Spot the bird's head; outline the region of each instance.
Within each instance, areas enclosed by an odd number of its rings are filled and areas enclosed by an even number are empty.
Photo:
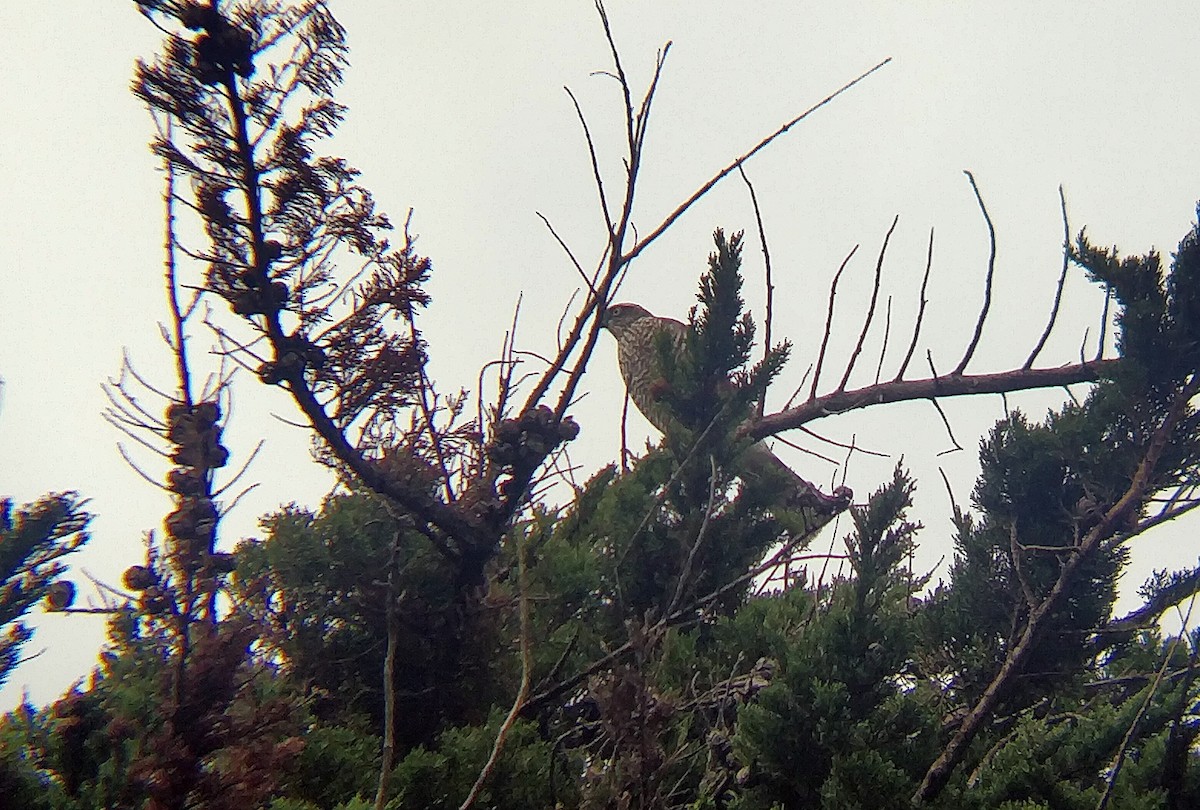
[[[605,310],[602,321],[602,326],[606,328],[619,339],[623,332],[636,322],[644,318],[650,318],[654,317],[646,309],[638,305],[630,303],[619,303],[610,306]]]

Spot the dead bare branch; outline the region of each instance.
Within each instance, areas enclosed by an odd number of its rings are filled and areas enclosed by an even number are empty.
[[[633,259],[660,236],[696,202],[726,176],[787,132],[794,126],[834,100],[891,62],[890,56],[845,84],[780,127],[711,178],[661,221],[659,225],[637,243],[624,258],[627,261]]]
[[[1120,360],[1108,359],[1043,369],[1018,369],[997,373],[973,375],[953,374],[917,380],[896,380],[853,390],[832,393],[747,423],[741,430],[745,435],[758,439],[798,427],[821,418],[881,404],[903,401],[981,394],[995,394],[1092,382],[1112,374]]]
[[[570,248],[557,232],[547,217],[540,212],[534,212],[540,218],[556,241],[567,255],[576,270],[594,297],[595,295],[595,290],[591,281]]]
[[[775,440],[800,452],[826,462],[836,467],[839,463],[835,459],[831,458],[811,449],[790,441],[785,438],[780,436],[775,436]]]
[[[984,298],[976,324],[973,336],[958,366],[954,369],[953,374],[962,374],[977,348],[991,303],[996,254],[997,247],[994,226],[973,175],[970,171],[963,171],[968,178],[987,227],[989,236],[989,252],[988,267],[985,281]]]
[[[881,283],[882,270],[887,248],[891,237],[898,223],[898,215],[896,215],[886,235],[877,258],[871,297],[863,326],[854,349],[847,363],[844,374],[838,386],[837,391],[844,391],[858,358],[861,353],[874,316],[876,306]]]
[[[600,167],[595,145],[591,132],[582,108],[573,92],[570,88],[563,86],[572,102],[584,133],[593,172],[593,178],[599,198],[601,210],[609,233],[613,232],[613,223],[605,192],[603,177]],[[550,226],[549,221],[542,217],[554,236],[570,255],[570,251]]]
[[[773,303],[774,286],[772,279],[772,268],[769,249],[760,208],[755,190],[745,171],[744,166],[739,165],[738,170],[749,191],[759,235],[761,249],[764,257],[765,303],[763,350],[763,356],[764,362],[769,358],[772,347]],[[766,404],[765,392],[756,403],[756,415],[760,417],[764,415]]]
[[[1064,233],[1063,260],[1050,315],[1044,331],[1034,348],[1022,367],[1026,369],[1031,368],[1038,355],[1044,347],[1055,324],[1060,306],[1071,255],[1069,224],[1063,187],[1059,185],[1059,192]]]
[[[842,273],[860,246],[856,244],[843,260],[831,282],[827,310],[827,314],[824,331],[813,376],[812,386],[810,391],[809,402],[816,398],[819,381],[831,334],[833,316],[838,284]]]
[[[1111,285],[1105,284],[1105,297],[1101,317],[1097,349],[1095,357],[1097,360],[1103,357],[1105,346],[1106,333],[1109,319],[1109,315],[1112,298],[1112,294]]]
[[[876,372],[874,380],[874,384],[879,384],[882,372],[882,368],[885,358],[890,336],[891,326],[892,302],[892,296],[889,295],[886,302],[885,321],[884,333]]]
[[[891,454],[871,450],[852,444],[848,444],[831,439],[816,432],[806,427],[801,426],[798,429],[802,432],[828,444],[844,449],[851,450],[871,456],[882,458],[890,458]],[[780,437],[776,436],[775,438],[786,443],[791,444]]]
[[[925,311],[928,301],[926,297],[927,286],[932,266],[934,238],[934,230],[931,226],[928,246],[927,259],[919,295],[919,306],[914,325],[913,334],[906,354],[893,382],[897,382],[901,380],[916,349]]]
[[[938,456],[945,455],[954,452],[962,451],[963,449],[956,438],[949,420],[944,410],[936,397],[931,397],[930,401],[941,419],[948,436],[953,446],[947,450],[939,451]]]

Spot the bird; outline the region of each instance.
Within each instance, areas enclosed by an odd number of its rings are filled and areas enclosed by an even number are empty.
[[[629,397],[651,425],[666,435],[677,420],[664,395],[669,385],[662,367],[662,335],[666,335],[666,346],[679,355],[687,350],[688,325],[674,319],[655,316],[643,307],[632,303],[619,303],[609,306],[603,313],[602,326],[616,338],[619,369]],[[848,487],[839,487],[831,494],[824,493],[815,485],[801,477],[773,453],[764,442],[759,441],[747,449],[739,458],[736,473],[745,481],[783,481],[788,487],[786,506],[804,511],[806,531],[814,532],[850,505],[853,494]]]

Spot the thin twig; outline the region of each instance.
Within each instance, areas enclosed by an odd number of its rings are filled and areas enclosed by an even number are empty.
[[[952,373],[956,375],[962,374],[973,355],[980,340],[985,320],[990,308],[992,293],[996,253],[996,238],[993,224],[973,175],[969,170],[963,170],[968,178],[987,227],[989,236],[989,252],[988,267],[985,281],[984,298],[976,324],[973,336],[961,360]]]
[[[153,415],[138,402],[136,396],[127,391],[127,382],[123,379],[115,381],[110,378],[107,385],[101,387],[112,408],[108,410],[109,415],[121,424],[151,432],[159,432],[165,427],[160,417]]]
[[[418,401],[420,406],[424,424],[441,474],[444,492],[448,502],[454,503],[456,499],[452,483],[452,478],[445,458],[443,437],[438,431],[434,422],[434,418],[437,406],[437,394],[434,392],[434,403],[432,408],[428,400],[428,395],[431,385],[423,365],[418,380]]]
[[[712,177],[673,211],[654,229],[637,243],[624,258],[630,260],[639,254],[660,236],[697,201],[726,176],[800,122],[891,62],[891,57],[888,57],[854,79],[846,83],[829,95],[786,123]]]
[[[892,307],[892,296],[888,295],[886,306],[884,334],[878,363],[876,373],[874,380],[875,384],[879,384],[890,336]]]
[[[891,237],[898,223],[898,215],[896,215],[886,235],[878,255],[873,282],[873,287],[868,309],[860,335],[848,361],[844,374],[838,386],[837,391],[844,391],[858,358],[862,351],[869,329],[872,324],[881,283],[881,276],[887,248]]]
[[[801,426],[798,429],[802,432],[818,440],[843,449],[853,449],[857,452],[872,456],[883,458],[891,458],[890,454],[877,451],[873,451],[854,445],[848,444],[831,439],[818,433],[807,427]]]
[[[616,72],[615,77],[619,82],[622,88],[625,111],[625,118],[627,130],[627,142],[632,145],[636,142],[635,131],[635,123],[631,97],[630,87],[625,74],[605,6],[601,0],[595,0],[594,6],[600,18]]]
[[[241,502],[244,497],[260,486],[259,481],[246,486],[228,501],[224,503],[220,513],[222,517],[228,514],[236,508]],[[223,485],[218,492],[223,492],[229,489],[228,485]]]
[[[765,306],[763,352],[763,359],[764,363],[769,359],[772,347],[773,303],[774,286],[772,279],[772,267],[766,234],[760,208],[755,190],[742,165],[738,165],[738,170],[749,191],[759,235],[762,252],[764,257],[765,279]],[[760,397],[756,406],[757,416],[761,417],[765,414],[766,398],[765,394]]]
[[[784,410],[791,408],[796,398],[800,395],[806,384],[808,377],[812,372],[814,367],[810,364],[806,370],[800,382],[786,402],[784,406]]]
[[[563,344],[562,331],[566,320],[570,313],[571,308],[579,291],[578,287],[571,295],[564,307],[557,324],[555,332],[558,350],[561,350]],[[594,290],[590,290],[594,294]]]
[[[228,480],[212,493],[214,497],[219,497],[238,484],[241,479],[246,473],[265,445],[265,440],[260,439],[256,444],[254,448],[234,474]],[[258,485],[253,484],[250,488]]]
[[[163,399],[169,400],[173,398],[171,393],[161,390],[152,384],[138,373],[126,351],[123,356],[123,361],[122,372],[128,372],[136,381],[150,392]]]
[[[644,96],[637,115],[634,130],[634,141],[637,147],[637,153],[639,158],[644,149],[645,138],[650,117],[650,111],[668,54],[673,43],[668,40],[657,54],[655,69],[650,83]]]
[[[1022,546],[1018,539],[1017,525],[1014,519],[1009,527],[1010,554],[1014,571],[1026,603],[1026,607],[1032,609],[1037,603],[1031,587],[1024,573],[1022,563],[1021,552],[1029,547]],[[1061,551],[1074,551],[1062,546]]]
[[[1105,297],[1102,311],[1096,355],[1094,359],[1098,360],[1102,358],[1104,353],[1107,327],[1109,318],[1109,313],[1112,296],[1111,285],[1106,283],[1105,288]]]
[[[184,329],[185,320],[179,304],[177,280],[176,248],[174,198],[175,168],[169,160],[163,162],[166,175],[164,241],[166,272],[166,282],[168,302],[171,310],[178,378],[180,382],[180,391],[184,402],[190,409],[192,405],[191,392],[191,380]],[[164,137],[169,140],[172,134],[171,129],[172,119],[168,118]]]
[[[593,177],[599,197],[600,205],[609,234],[613,231],[613,224],[606,197],[603,178],[600,168],[595,146],[586,118],[578,101],[571,89],[564,86],[566,92],[571,99],[584,132],[593,171]],[[542,217],[560,244],[570,253],[565,244],[557,235],[546,218]]]
[[[502,362],[499,367],[501,371],[498,381],[498,392],[495,406],[498,414],[502,414],[507,407],[508,398],[514,389],[512,378],[518,362],[515,358],[515,348],[520,309],[523,302],[523,292],[520,292],[515,305],[510,328],[507,333],[502,353]]]
[[[622,406],[620,428],[620,447],[621,469],[624,474],[629,471],[628,462],[630,455],[627,442],[627,423],[629,411],[630,397],[626,388]]]
[[[710,471],[709,492],[704,511],[702,522],[682,568],[679,577],[674,594],[667,609],[668,614],[673,612],[678,606],[684,594],[687,583],[691,576],[694,563],[706,535],[716,503],[716,488],[718,477],[718,471],[714,457],[710,455]]]
[[[946,450],[941,451],[936,455],[940,456],[954,452],[963,451],[962,447],[954,436],[949,420],[937,398],[929,398],[931,402],[940,416],[951,442],[953,446]]]
[[[1057,285],[1052,309],[1044,331],[1022,368],[1031,368],[1036,358],[1043,348],[1048,340],[1055,323],[1059,310],[1071,256],[1070,237],[1070,232],[1064,192],[1062,185],[1059,185],[1059,192],[1064,232],[1063,261],[1061,270]]]
[[[901,381],[915,351],[927,303],[926,292],[932,266],[934,239],[934,230],[931,226],[928,245],[926,266],[924,272],[919,297],[919,307],[910,344],[902,363],[893,382]]]
[[[936,396],[931,396],[930,400],[941,418],[953,446],[950,450],[940,451],[938,456],[963,449],[954,436],[949,420]],[[938,376],[934,367],[931,351],[927,351],[927,358],[933,380],[937,380]]]
[[[831,333],[837,287],[842,273],[860,245],[856,244],[843,260],[832,280],[829,294],[825,327],[811,386],[809,400],[816,399],[820,375],[826,354]]]
[[[520,641],[522,670],[519,689],[508,714],[497,733],[488,759],[478,776],[469,794],[460,806],[460,810],[469,810],[478,798],[487,780],[494,770],[508,734],[529,697],[533,665],[529,588],[524,535],[517,536]]]
[[[170,488],[141,469],[122,444],[118,442],[117,446],[119,453],[126,462],[130,468],[144,480],[156,488],[169,492]]]
[[[572,264],[590,291],[595,295],[595,290],[592,284],[586,273],[570,248],[557,232],[547,217],[540,212],[535,212],[536,216],[543,221],[546,227],[571,261]]]
[[[775,440],[785,445],[826,462],[836,467],[838,463],[835,459],[831,458],[809,448],[804,447],[781,436],[775,436]]]

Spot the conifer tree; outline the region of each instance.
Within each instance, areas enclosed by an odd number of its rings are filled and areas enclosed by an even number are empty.
[[[35,503],[16,508],[10,499],[0,499],[0,684],[4,683],[11,672],[21,661],[21,649],[32,637],[33,631],[20,620],[43,599],[49,610],[62,610],[73,604],[75,585],[62,577],[66,570],[62,558],[80,548],[89,539],[85,531],[91,517],[83,508],[83,503],[75,492],[45,496]]]
[[[538,495],[578,427],[568,415],[620,281],[632,262],[712,187],[828,100],[815,105],[728,165],[656,226],[633,229],[635,189],[665,47],[637,104],[603,5],[596,3],[624,100],[626,142],[620,195],[601,176],[597,145],[584,121],[609,239],[557,352],[533,380],[515,375],[517,347],[505,342],[497,398],[471,415],[466,393],[441,394],[425,373],[429,347],[417,324],[431,267],[405,228],[397,239],[355,169],[319,150],[344,113],[333,97],[348,56],[344,33],[325,2],[137,0],[166,37],[159,57],[139,63],[133,88],[161,125],[152,146],[167,169],[169,345],[179,374],[159,417],[117,383],[110,419],[148,433],[174,465],[165,482],[174,509],[113,595],[111,641],[93,678],[47,708],[24,707],[0,722],[0,789],[37,809],[267,807],[277,810],[461,808],[903,808],[1182,808],[1200,805],[1195,635],[1165,636],[1158,619],[1200,592],[1200,569],[1160,573],[1144,586],[1139,610],[1112,617],[1116,588],[1131,542],[1195,506],[1200,446],[1197,285],[1200,231],[1190,231],[1166,270],[1157,254],[1123,258],[1080,237],[1067,255],[1114,295],[1120,356],[1035,369],[1045,334],[1024,365],[991,374],[968,374],[988,310],[952,372],[906,379],[922,321],[894,378],[855,389],[849,385],[875,310],[876,287],[858,344],[830,389],[820,346],[808,399],[767,414],[764,393],[788,355],[788,344],[768,345],[753,363],[755,323],[741,301],[743,236],[719,232],[678,345],[660,337],[654,395],[674,414],[659,445],[600,469],[561,506]],[[910,515],[915,484],[903,467],[832,526],[844,553],[818,551],[802,509],[780,496],[786,482],[746,475],[746,455],[761,440],[836,412],[908,400],[1084,383],[1094,388],[1039,420],[1014,410],[980,443],[981,471],[970,508],[955,509],[955,563],[936,589],[908,566],[921,527]],[[221,546],[223,431],[231,387],[223,366],[208,385],[193,384],[184,325],[202,301],[223,303],[214,320],[220,355],[289,393],[342,484],[316,511],[292,506],[266,517],[263,539]],[[0,591],[20,617],[61,572],[54,554],[82,541],[86,516],[68,499],[45,525],[6,513],[0,555],[23,580]],[[173,217],[186,208],[204,236],[183,245]],[[181,301],[182,273],[192,272],[197,297]]]

